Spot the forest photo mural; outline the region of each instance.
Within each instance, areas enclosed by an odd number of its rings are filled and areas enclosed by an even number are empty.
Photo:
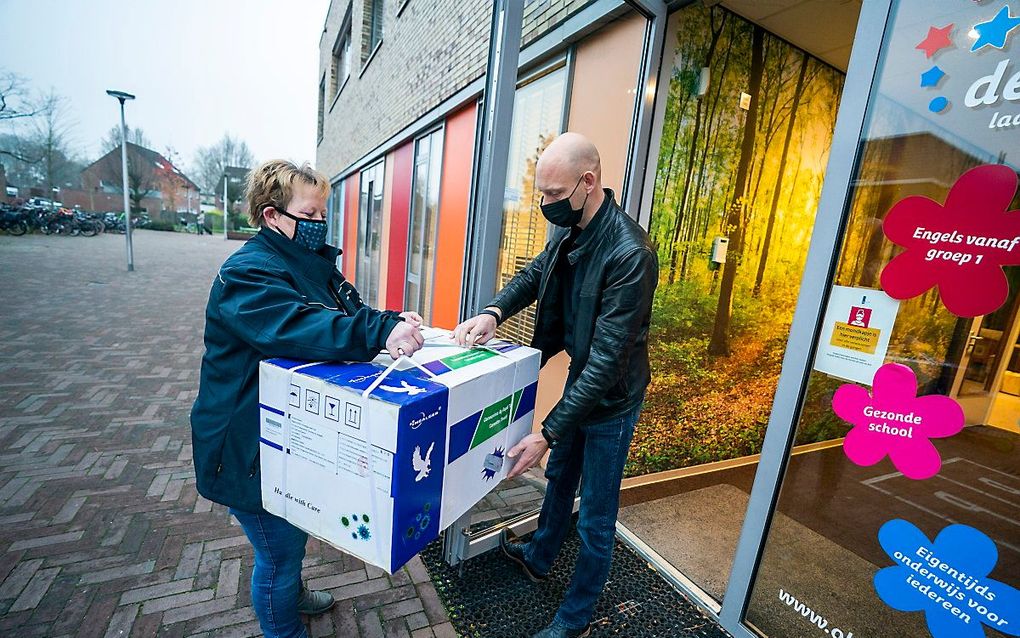
[[[671,66],[649,230],[660,264],[660,279],[653,312],[651,346],[653,379],[628,462],[627,475],[637,475],[759,453],[772,403],[824,177],[844,78],[841,72],[723,8],[694,5],[671,16],[663,64]],[[713,240],[729,240],[724,264],[711,262]]]

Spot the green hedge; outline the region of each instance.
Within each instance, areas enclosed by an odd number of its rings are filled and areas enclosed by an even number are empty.
[[[206,227],[211,229],[214,234],[222,234],[223,230],[223,211],[214,209],[205,213],[205,217]]]

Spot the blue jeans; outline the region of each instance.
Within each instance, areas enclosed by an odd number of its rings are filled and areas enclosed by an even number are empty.
[[[615,526],[619,505],[619,492],[630,443],[641,410],[640,406],[633,411],[609,420],[583,425],[561,439],[550,455],[545,473],[548,483],[537,530],[527,546],[525,556],[529,565],[540,574],[547,573],[559,552],[571,521],[574,498],[580,482],[580,508],[577,529],[581,544],[572,579],[564,600],[556,615],[555,622],[571,629],[581,629],[589,623],[609,573],[615,539]]]
[[[281,518],[268,513],[254,514],[233,509],[229,512],[237,519],[254,548],[255,559],[251,582],[251,593],[252,603],[265,638],[307,638],[307,633],[297,611],[301,588],[301,572],[307,538],[307,534]]]

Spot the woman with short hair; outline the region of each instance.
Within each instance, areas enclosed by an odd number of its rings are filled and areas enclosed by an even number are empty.
[[[246,194],[249,224],[261,230],[223,263],[212,286],[206,311],[205,344],[198,397],[191,412],[193,451],[198,490],[206,499],[228,506],[254,547],[255,561],[251,584],[252,602],[266,638],[304,638],[308,635],[298,615],[323,613],[335,603],[330,593],[309,591],[301,583],[301,568],[308,534],[263,509],[259,457],[260,418],[258,400],[259,362],[274,357],[313,360],[370,361],[385,349],[393,358],[412,354],[423,345],[420,315],[376,310],[365,305],[357,291],[335,266],[340,250],[327,244],[326,210],[330,186],[325,176],[306,165],[299,167],[285,160],[270,160],[248,175]]]

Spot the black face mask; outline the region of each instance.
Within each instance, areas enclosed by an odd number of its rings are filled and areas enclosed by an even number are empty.
[[[544,204],[544,195],[540,207],[545,218],[551,223],[557,226],[568,228],[575,226],[581,221],[588,196],[587,193],[580,209],[573,209],[569,201],[572,196],[583,179],[584,175],[582,174],[574,188],[568,196],[555,202],[548,204]]]

